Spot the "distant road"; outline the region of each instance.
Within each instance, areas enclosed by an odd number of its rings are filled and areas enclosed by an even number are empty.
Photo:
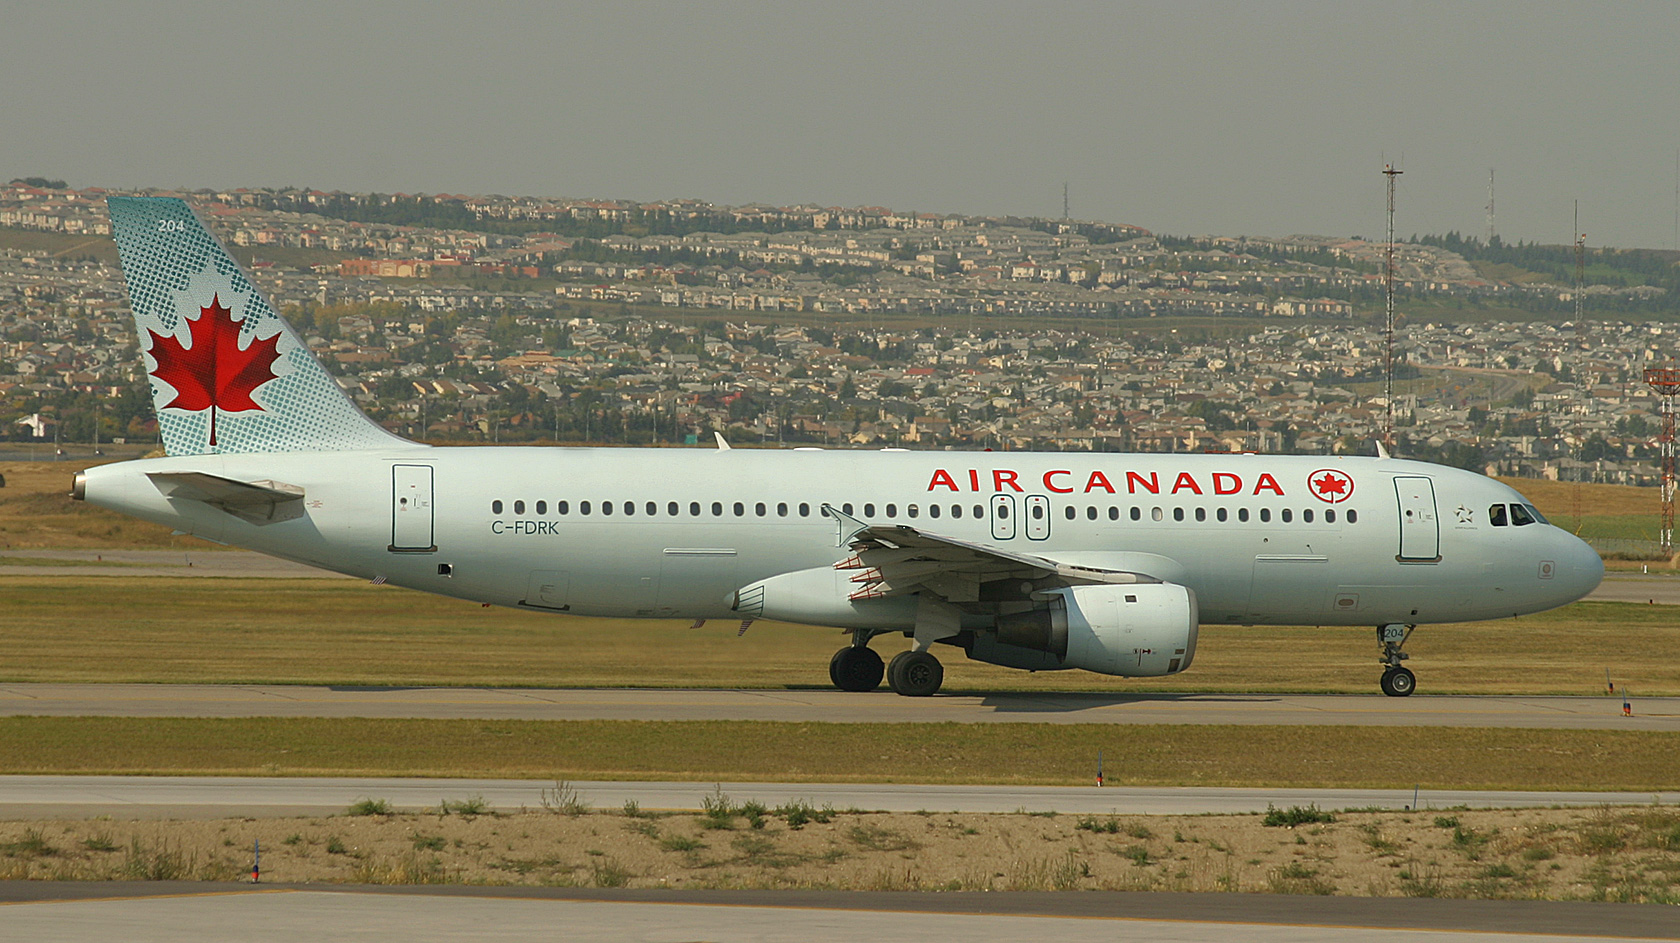
[[[630,940],[726,940],[735,943],[803,943],[810,940],[962,940],[966,943],[1015,943],[1054,940],[1064,943],[1483,943],[1567,943],[1584,939],[1672,939],[1673,907],[1567,901],[1460,900],[1288,896],[1243,893],[1033,892],[960,893],[623,889],[446,886],[392,887],[309,885],[252,886],[183,882],[112,882],[96,884],[25,881],[0,883],[0,905],[10,936],[35,943],[76,943],[106,939],[135,943],[194,943],[231,940],[268,943],[327,938],[384,943],[449,943],[493,937],[501,943],[589,943]]]
[[[1412,807],[1412,790],[1176,787],[1061,787],[842,783],[642,782],[577,781],[569,783],[595,809],[617,809],[629,800],[648,810],[699,810],[705,797],[720,789],[734,801],[757,800],[769,808],[797,801],[863,811],[1004,813],[1021,811],[1069,814],[1123,814],[1178,815],[1247,813],[1312,804],[1324,809]],[[442,801],[481,797],[496,811],[541,810],[544,790],[555,784],[540,780],[284,777],[54,776],[0,776],[0,819],[82,818],[109,815],[125,818],[201,818],[335,814],[364,798],[386,799],[394,808],[415,811],[438,807]],[[1609,804],[1680,803],[1680,793],[1426,790],[1417,793],[1417,809],[1594,806]]]
[[[1384,697],[1380,695],[1006,693],[907,699],[882,691],[864,694],[828,690],[568,689],[159,684],[0,684],[0,716],[301,717],[569,720],[736,720],[857,723],[932,722],[995,723],[1206,724],[1336,726],[1427,726],[1680,731],[1680,698],[1635,698],[1632,717],[1623,716],[1619,697],[1440,696]]]

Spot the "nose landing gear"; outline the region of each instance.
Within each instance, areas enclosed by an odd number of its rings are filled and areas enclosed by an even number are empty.
[[[1401,664],[1410,656],[1401,649],[1416,626],[1398,624],[1378,626],[1377,632],[1383,651],[1379,660],[1386,666],[1380,681],[1380,687],[1384,694],[1391,697],[1403,697],[1411,695],[1415,689],[1415,675]]]

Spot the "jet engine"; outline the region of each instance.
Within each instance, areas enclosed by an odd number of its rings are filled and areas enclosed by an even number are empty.
[[[969,658],[1003,666],[1036,670],[1076,668],[1118,676],[1161,676],[1186,670],[1194,658],[1200,616],[1194,592],[1186,586],[1172,583],[1073,586],[1036,593],[1037,603],[1031,610],[1001,615],[996,619],[996,632],[975,632],[968,650]]]

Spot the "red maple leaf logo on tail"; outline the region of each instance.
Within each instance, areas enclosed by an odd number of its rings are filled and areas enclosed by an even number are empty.
[[[177,395],[163,407],[193,411],[211,409],[209,445],[216,446],[215,409],[232,412],[263,410],[252,398],[255,389],[278,376],[270,369],[279,356],[277,349],[278,334],[266,339],[253,339],[247,349],[239,348],[240,323],[232,320],[230,308],[221,305],[217,294],[210,306],[201,308],[201,317],[189,320],[190,347],[184,346],[172,335],[161,335],[148,329],[152,341],[150,352],[157,365],[151,375],[173,386]]]

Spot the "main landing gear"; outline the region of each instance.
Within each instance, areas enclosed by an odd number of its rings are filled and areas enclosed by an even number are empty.
[[[867,646],[874,633],[867,630],[856,630],[852,644],[837,651],[831,659],[829,669],[832,683],[842,691],[867,692],[878,688],[884,676],[892,690],[903,696],[922,697],[934,695],[943,682],[943,667],[936,657],[925,651],[905,651],[897,655],[890,664],[884,666],[881,657]]]
[[[1401,649],[1415,627],[1401,624],[1390,624],[1377,627],[1377,632],[1383,651],[1380,661],[1386,666],[1380,681],[1380,687],[1384,694],[1391,697],[1404,697],[1413,694],[1416,684],[1415,675],[1401,664],[1410,656]]]
[[[880,656],[867,646],[871,633],[860,630],[854,633],[854,641],[850,646],[840,649],[831,659],[829,669],[832,683],[841,690],[855,692],[866,692],[875,690],[881,683],[884,672],[884,665]]]

